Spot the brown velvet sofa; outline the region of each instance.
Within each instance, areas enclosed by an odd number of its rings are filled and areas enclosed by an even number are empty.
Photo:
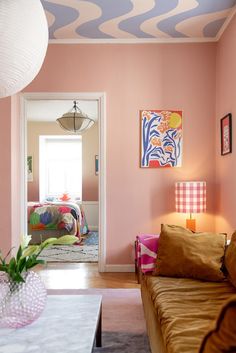
[[[236,353],[236,233],[232,236],[232,240],[226,251],[224,262],[228,271],[227,278],[218,281],[194,278],[179,277],[179,276],[172,277],[165,275],[141,275],[141,292],[145,316],[151,351],[153,353],[224,353],[228,352],[232,353]]]

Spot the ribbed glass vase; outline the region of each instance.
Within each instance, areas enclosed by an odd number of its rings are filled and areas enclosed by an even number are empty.
[[[0,272],[0,327],[17,328],[30,324],[38,318],[42,312],[45,306],[47,297],[46,289],[39,275],[31,270],[22,274],[25,281],[19,283],[12,281],[10,277],[4,272]]]

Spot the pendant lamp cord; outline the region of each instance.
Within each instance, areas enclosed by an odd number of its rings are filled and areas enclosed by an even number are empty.
[[[74,108],[73,106],[74,112],[74,132],[76,132],[76,128],[75,119],[76,121],[75,117],[77,109],[76,101],[72,102],[74,103]]]

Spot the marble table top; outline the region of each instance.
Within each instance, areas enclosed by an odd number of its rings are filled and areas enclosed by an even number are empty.
[[[46,307],[40,317],[32,324],[19,329],[0,328],[0,353],[61,353],[92,353],[101,307],[102,296],[98,295],[49,295],[47,301]]]

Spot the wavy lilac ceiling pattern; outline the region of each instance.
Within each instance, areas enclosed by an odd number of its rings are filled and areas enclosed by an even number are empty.
[[[228,16],[230,16],[236,5],[236,0],[41,0],[48,18],[50,39],[107,39],[164,38],[215,38]]]

